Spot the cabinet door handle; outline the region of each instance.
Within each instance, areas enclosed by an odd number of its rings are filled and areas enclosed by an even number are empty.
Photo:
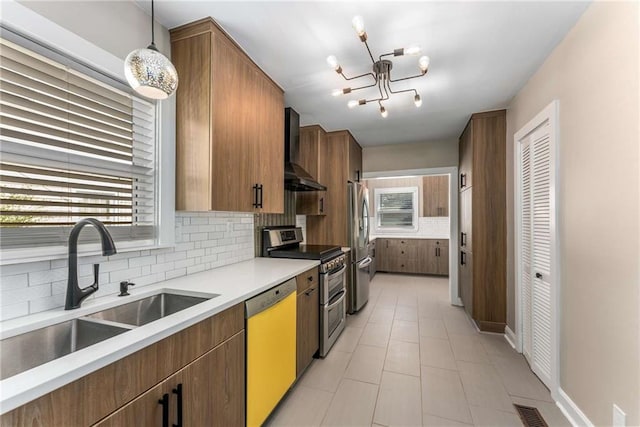
[[[323,197],[321,198],[320,199],[320,213],[324,213],[324,197]]]
[[[168,427],[169,423],[169,394],[165,393],[162,398],[158,400],[158,402],[162,407],[162,427]]]
[[[316,289],[315,286],[314,288],[310,288],[306,291],[304,292],[306,296],[310,296]]]
[[[461,246],[466,246],[466,233],[462,232],[461,233]]]
[[[359,182],[360,182],[360,170],[356,170],[356,181]]]
[[[263,186],[261,183],[259,186],[259,208],[263,208]]]
[[[253,208],[257,208],[259,207],[258,194],[259,185],[257,184],[256,184],[251,188],[253,188],[254,196]]]
[[[461,252],[461,256],[460,259],[461,265],[466,265],[466,254],[465,252]]]
[[[386,244],[386,248],[390,247],[389,246],[389,242],[387,239]]]
[[[466,186],[466,174],[461,174],[460,177],[460,184],[461,188],[465,188]]]
[[[401,254],[404,254],[404,251],[401,251]]]
[[[177,424],[173,424],[173,427],[183,427],[183,403],[182,384],[180,383],[171,392],[177,395]]]

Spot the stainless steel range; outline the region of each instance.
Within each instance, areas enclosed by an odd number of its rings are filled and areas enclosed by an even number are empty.
[[[301,227],[289,226],[265,227],[262,232],[262,255],[266,257],[320,260],[319,277],[320,295],[320,357],[325,357],[345,327],[346,317],[346,270],[345,255],[339,246],[313,245],[302,245],[303,238]]]

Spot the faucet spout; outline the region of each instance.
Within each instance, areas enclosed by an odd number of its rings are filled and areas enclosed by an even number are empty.
[[[115,245],[111,236],[103,223],[93,218],[86,218],[77,222],[72,229],[69,238],[69,256],[68,281],[65,305],[65,310],[69,310],[79,308],[82,301],[90,295],[98,290],[99,264],[94,264],[94,283],[84,288],[80,288],[78,283],[77,268],[77,249],[79,236],[82,229],[85,225],[91,225],[95,227],[100,235],[102,247],[102,255],[107,256],[117,253]]]

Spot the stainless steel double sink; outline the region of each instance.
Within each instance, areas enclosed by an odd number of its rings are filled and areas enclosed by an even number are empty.
[[[127,331],[173,314],[218,296],[217,294],[209,294],[204,298],[165,292],[74,319],[14,336],[0,341],[0,380],[7,378],[118,335]]]

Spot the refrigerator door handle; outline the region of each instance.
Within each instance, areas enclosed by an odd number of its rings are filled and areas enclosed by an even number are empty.
[[[370,265],[372,262],[373,261],[371,257],[368,257],[358,264],[358,268],[361,269],[362,269]]]

